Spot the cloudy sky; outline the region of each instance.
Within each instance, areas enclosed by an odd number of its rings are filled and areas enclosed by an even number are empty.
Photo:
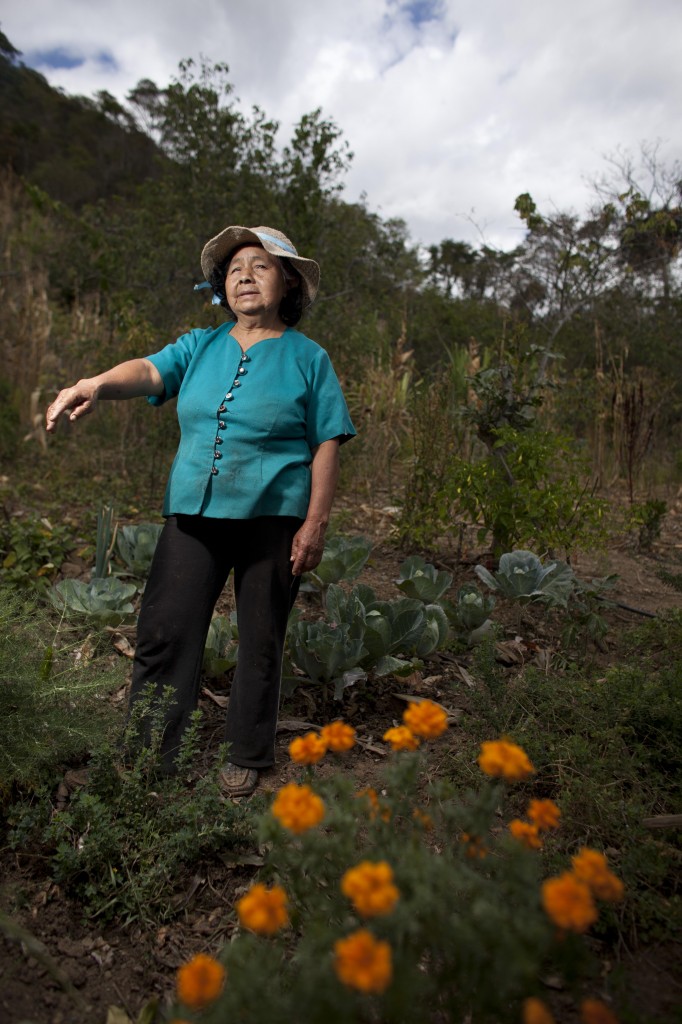
[[[659,156],[668,166],[682,157],[682,0],[515,0],[257,0],[248,4],[222,0],[2,0],[0,26],[27,63],[67,92],[90,95],[103,88],[121,98],[143,76],[165,86],[176,73],[181,58],[202,56],[226,62],[243,111],[256,104],[281,123],[282,144],[300,116],[318,106],[340,126],[355,155],[345,194],[352,201],[365,192],[370,209],[384,216],[405,218],[413,240],[427,245],[447,237],[510,247],[523,236],[513,210],[515,196],[529,190],[540,207],[585,211],[591,199],[590,180],[606,169],[604,157],[620,149],[637,156],[642,142],[660,143]]]

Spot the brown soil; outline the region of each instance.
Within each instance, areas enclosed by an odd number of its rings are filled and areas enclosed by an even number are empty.
[[[86,920],[80,907],[49,880],[48,866],[37,851],[35,857],[0,850],[0,910],[31,935],[5,938],[0,917],[0,1020],[5,1024],[105,1024],[109,1006],[121,1007],[133,1021],[152,995],[165,1001],[172,994],[176,969],[197,951],[217,952],[234,930],[233,899],[258,871],[254,865],[205,865],[198,876],[188,877],[185,907],[171,923],[150,932],[135,926],[124,928]],[[387,680],[372,684],[371,693],[360,685],[350,692],[343,705],[343,717],[357,728],[360,744],[341,760],[331,759],[318,766],[321,773],[343,770],[353,773],[359,787],[376,784],[384,757],[380,737],[388,726],[400,719],[404,703],[396,694],[408,692],[438,700],[459,716],[466,713],[467,698],[460,668],[466,669],[467,657],[444,653],[429,659],[423,671],[403,681]],[[573,566],[581,578],[617,572],[619,579],[611,598],[620,603],[654,615],[682,605],[682,595],[659,578],[661,568],[682,573],[682,517],[676,508],[666,518],[664,535],[651,554],[639,553],[625,545],[600,557],[582,557]],[[634,1010],[648,1020],[667,1020],[682,996],[679,949],[670,945],[627,955],[620,965]],[[267,793],[299,774],[287,757],[286,747],[293,735],[306,730],[306,723],[321,724],[339,715],[339,706],[330,700],[325,706],[302,687],[282,705],[276,767],[262,775],[261,788]],[[345,530],[373,535],[377,545],[361,578],[384,597],[398,596],[394,584],[403,555],[385,541],[391,522],[390,511],[366,507],[345,513],[353,522]],[[221,733],[222,710],[218,702],[228,693],[228,684],[207,683],[201,702],[204,712],[205,770],[209,771]],[[439,766],[458,744],[457,726],[431,750],[430,773],[437,776]],[[615,631],[643,620],[635,612],[619,607],[606,613]],[[442,563],[454,572],[456,585],[473,578],[473,557],[461,564]],[[521,655],[525,659],[537,656],[543,645],[552,648],[552,637],[539,626],[540,640]],[[301,598],[302,606],[316,615],[315,599]],[[508,634],[513,639],[519,624],[512,614]],[[561,1013],[560,998],[556,1007],[561,1020],[574,1019]],[[226,596],[221,611],[230,607]],[[608,646],[600,655],[608,660]]]

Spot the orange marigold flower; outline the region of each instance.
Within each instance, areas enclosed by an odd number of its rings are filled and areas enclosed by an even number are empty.
[[[252,886],[246,894],[237,902],[236,907],[239,919],[242,926],[258,934],[265,935],[272,935],[288,924],[287,904],[288,900],[286,893],[280,886],[273,886],[269,889],[263,884],[257,883]]]
[[[544,1002],[536,997],[529,997],[524,1000],[522,1007],[522,1020],[523,1024],[555,1024],[553,1016]]]
[[[523,748],[507,740],[482,742],[478,763],[483,772],[493,777],[500,777],[510,782],[522,781],[535,771]]]
[[[589,998],[582,1001],[580,1008],[581,1021],[585,1024],[619,1024],[617,1017],[604,1003],[599,1000]]]
[[[476,859],[484,859],[487,855],[487,849],[479,836],[474,835],[464,832],[460,838],[461,842],[467,845],[466,853],[469,858]]]
[[[297,834],[302,833],[318,824],[324,816],[325,810],[324,803],[313,791],[310,786],[290,783],[280,789],[272,805],[272,813],[284,827]]]
[[[426,739],[432,739],[441,735],[447,728],[447,714],[444,709],[428,699],[420,702],[411,702],[403,715],[404,723],[412,733]]]
[[[576,876],[589,887],[594,896],[605,901],[618,901],[623,897],[624,889],[623,882],[609,870],[605,856],[598,851],[584,848],[572,858],[573,872]]]
[[[194,1010],[201,1010],[217,999],[223,987],[226,975],[225,968],[213,957],[200,953],[195,956],[186,964],[179,968],[176,977],[176,990],[179,1001]]]
[[[382,806],[375,789],[368,787],[359,791],[354,795],[358,798],[366,798],[370,807],[370,818],[373,822],[377,817],[381,817],[382,821],[386,822],[390,821],[391,815],[390,809]]]
[[[305,765],[311,765],[317,763],[323,758],[327,751],[327,744],[316,732],[309,732],[303,736],[295,738],[289,745],[289,755],[294,762]]]
[[[422,827],[426,831],[431,831],[433,828],[433,821],[430,815],[419,808],[415,808],[413,812],[413,817]]]
[[[556,804],[550,799],[534,799],[529,802],[527,814],[530,819],[539,830],[544,831],[558,828],[560,823],[561,813]]]
[[[344,752],[349,750],[355,745],[356,737],[356,729],[340,720],[338,720],[324,726],[321,730],[320,737],[326,744],[329,749],[335,752]]]
[[[391,912],[399,898],[399,891],[393,881],[393,870],[386,861],[375,862],[364,861],[356,866],[347,870],[341,878],[341,888],[344,895],[351,900],[357,912],[363,916],[368,917],[387,914]]]
[[[386,731],[383,736],[383,740],[391,745],[392,751],[401,751],[405,750],[414,751],[420,746],[420,739],[405,725],[391,728]]]
[[[367,929],[360,929],[344,939],[337,940],[334,945],[335,957],[334,967],[337,975],[344,984],[365,993],[381,994],[385,991],[392,979],[392,957],[390,945],[386,942],[378,940]]]
[[[546,880],[542,885],[542,903],[547,914],[560,928],[581,933],[585,931],[597,920],[597,911],[589,888],[571,872],[565,872],[560,876]]]
[[[543,844],[539,834],[538,826],[518,819],[510,821],[508,828],[511,834],[514,838],[525,846],[530,849],[541,849]]]

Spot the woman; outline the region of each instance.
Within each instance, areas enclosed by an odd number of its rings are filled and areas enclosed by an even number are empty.
[[[153,355],[125,362],[62,391],[47,411],[47,431],[54,432],[63,413],[73,421],[94,410],[98,400],[144,396],[155,406],[177,395],[181,440],[170,473],[163,510],[166,521],[155,554],[141,607],[131,690],[131,704],[153,683],[159,696],[170,685],[177,701],[168,714],[162,746],[164,769],[171,773],[183,732],[197,701],[205,638],[217,598],[233,568],[240,639],[239,655],[225,720],[229,762],[221,774],[221,783],[231,796],[248,796],[257,784],[259,771],[273,764],[282,658],[287,621],[301,574],[319,564],[338,476],[339,445],[356,434],[327,352],[293,328],[317,294],[320,269],[315,261],[301,257],[285,234],[268,227],[229,226],[205,245],[201,257],[202,271],[231,320],[216,329],[193,330]]]

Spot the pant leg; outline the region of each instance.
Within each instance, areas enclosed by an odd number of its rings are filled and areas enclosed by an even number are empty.
[[[161,750],[165,770],[170,772],[184,731],[197,704],[201,668],[206,637],[215,605],[232,566],[233,547],[229,540],[229,521],[207,519],[197,516],[171,516],[167,520],[158,542],[144,594],[138,622],[138,636],[132,678],[130,701],[132,706],[150,682],[154,684],[156,694],[160,697],[165,686],[171,686],[175,693],[175,704],[168,710]]]
[[[260,517],[252,520],[243,520],[242,542],[235,554],[235,588],[239,633],[239,655],[229,699],[226,724],[226,740],[230,743],[229,760],[245,767],[264,768],[274,764],[274,747],[280,691],[282,661],[288,616],[297,594],[299,578],[292,576],[290,557],[293,538],[302,521],[292,517]]]

